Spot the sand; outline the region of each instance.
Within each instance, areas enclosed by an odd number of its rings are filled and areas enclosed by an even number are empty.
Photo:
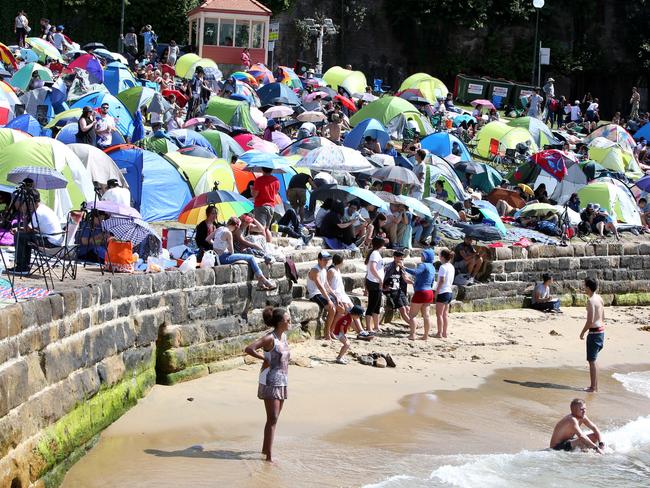
[[[648,412],[647,401],[628,395],[610,375],[615,371],[650,370],[648,315],[648,307],[607,308],[607,340],[598,362],[603,369],[601,393],[589,395],[578,390],[589,382],[584,343],[578,337],[586,316],[583,308],[566,309],[563,315],[547,315],[530,309],[451,315],[449,339],[408,342],[406,328],[398,324],[387,327],[389,333],[370,342],[352,341],[352,352],[389,352],[398,364],[396,368],[377,369],[352,361],[347,366],[334,363],[338,347],[336,342],[310,341],[292,346],[292,357],[312,367],[290,366],[289,398],[280,418],[274,450],[276,465],[267,465],[259,454],[264,418],[262,402],[255,398],[259,364],[253,364],[172,387],[157,386],[141,402],[104,432],[99,443],[68,473],[63,487],[152,486],[360,486],[413,467],[425,445],[427,454],[506,452],[545,447],[553,423],[566,412],[568,403],[575,396],[586,398],[598,420],[612,426]]]

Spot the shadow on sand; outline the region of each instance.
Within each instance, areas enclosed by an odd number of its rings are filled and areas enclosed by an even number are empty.
[[[518,381],[514,380],[504,379],[503,381],[507,383],[514,384],[529,388],[537,388],[565,390],[577,391],[584,392],[584,389],[570,386],[552,383],[537,382],[525,381]]]
[[[144,449],[145,453],[159,457],[175,457],[198,458],[233,460],[248,460],[257,459],[263,454],[253,451],[216,450],[206,450],[201,446],[192,446],[185,449],[173,451],[166,451],[155,449]]]

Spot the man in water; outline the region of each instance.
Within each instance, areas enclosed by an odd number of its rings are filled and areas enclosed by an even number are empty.
[[[593,449],[600,454],[603,454],[604,444],[601,439],[601,435],[596,425],[591,422],[586,415],[586,405],[584,401],[580,399],[574,399],[570,405],[570,409],[571,413],[560,420],[555,427],[550,442],[550,446],[553,450],[560,451],[572,451],[577,448],[584,449]],[[581,428],[581,424],[592,430],[592,433],[586,435]]]
[[[590,374],[590,386],[584,390],[590,392],[598,392],[597,366],[596,361],[598,353],[602,350],[604,343],[605,318],[604,313],[604,304],[600,295],[596,293],[598,286],[597,280],[588,277],[585,281],[585,288],[588,298],[586,306],[587,312],[587,317],[586,322],[580,334],[580,339],[584,340],[584,335],[588,332],[586,343],[587,360],[589,364]]]

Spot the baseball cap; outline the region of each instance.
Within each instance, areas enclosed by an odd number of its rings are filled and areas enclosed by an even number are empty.
[[[332,258],[332,256],[329,252],[325,251],[321,251],[318,255],[318,259],[324,259],[328,260]]]

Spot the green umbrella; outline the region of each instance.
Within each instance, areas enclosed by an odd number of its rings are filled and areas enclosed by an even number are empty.
[[[9,83],[16,88],[20,88],[21,90],[26,91],[34,72],[38,72],[42,81],[52,81],[52,74],[49,69],[37,63],[28,63],[14,74]]]

